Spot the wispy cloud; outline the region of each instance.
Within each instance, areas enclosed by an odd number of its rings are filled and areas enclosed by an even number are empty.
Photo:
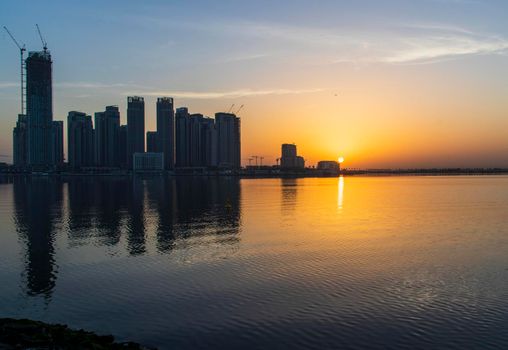
[[[481,55],[505,53],[508,49],[508,41],[497,37],[480,37],[476,35],[443,35],[436,36],[405,38],[401,41],[401,47],[392,54],[387,56],[382,60],[388,63],[407,63],[430,62],[435,62],[440,60],[469,55]]]
[[[310,26],[290,24],[285,20],[278,23],[255,20],[209,20],[193,21],[179,20],[167,21],[165,17],[129,14],[123,19],[141,26],[185,33],[192,32],[203,40],[227,40],[233,42],[237,40],[242,43],[248,42],[253,51],[262,53],[247,54],[233,50],[227,53],[232,57],[219,60],[223,63],[253,60],[270,56],[281,61],[290,62],[296,60],[313,65],[317,63],[377,63],[392,64],[433,63],[473,55],[485,55],[503,53],[508,49],[508,39],[499,35],[476,30],[452,23],[424,23],[373,24],[365,26]],[[461,6],[482,3],[476,0],[427,0]],[[208,60],[209,63],[217,62]]]
[[[20,82],[18,82],[0,81],[0,89],[5,88],[9,88],[18,87],[20,86]]]
[[[99,82],[63,82],[55,85],[60,88],[72,88],[88,90],[93,89],[111,90],[113,92],[126,96],[138,95],[145,96],[169,96],[177,98],[198,99],[211,99],[230,98],[254,96],[275,95],[296,94],[313,93],[323,91],[321,88],[303,89],[284,89],[280,88],[253,90],[254,89],[242,89],[226,91],[192,91],[170,90],[161,89],[134,84],[124,83],[119,83],[107,84]],[[79,96],[88,96],[87,93]]]
[[[132,84],[120,83],[112,83],[90,82],[60,82],[54,84],[55,87],[60,88],[84,89],[102,89],[121,88],[132,87]]]
[[[126,95],[161,96],[170,96],[178,98],[199,99],[212,99],[231,98],[255,96],[275,95],[298,94],[314,93],[323,91],[323,89],[315,88],[317,89],[274,89],[256,90],[246,89],[227,91],[183,91],[167,90],[145,91],[129,91],[122,94]]]
[[[335,56],[334,62],[377,63],[387,63],[398,64],[402,63],[437,62],[468,55],[482,55],[503,53],[508,50],[508,40],[501,36],[474,31],[470,29],[451,24],[429,23],[403,24],[378,29],[372,28],[362,31],[343,28],[326,28],[283,25],[259,22],[242,21],[230,22],[224,23],[211,23],[203,24],[203,30],[218,32],[233,36],[245,36],[255,39],[260,39],[264,42],[274,41],[278,43],[280,48],[291,48],[291,53],[300,50],[302,55]]]
[[[216,63],[230,63],[248,61],[252,60],[256,60],[268,57],[273,55],[263,53],[261,54],[242,54],[235,56],[227,57]]]
[[[101,89],[124,88],[131,88],[137,86],[133,84],[119,83],[113,83],[89,82],[57,82],[52,85],[56,88],[69,89]],[[20,86],[20,82],[0,81],[0,88],[11,88]]]
[[[54,84],[56,89],[70,89],[79,91],[100,90],[105,92],[119,94],[125,96],[135,95],[148,96],[171,96],[176,98],[199,99],[212,99],[231,98],[255,96],[300,94],[321,92],[324,90],[320,88],[300,89],[292,89],[276,88],[253,90],[255,89],[241,89],[225,91],[194,91],[168,90],[135,84],[125,83],[119,83],[87,82],[82,81],[80,82],[62,82]],[[8,82],[0,82],[0,88],[5,88],[18,87],[20,83]],[[87,98],[91,96],[89,93],[72,94],[74,98]]]
[[[432,2],[441,3],[445,3],[461,5],[474,4],[481,4],[483,3],[479,0],[431,0]]]

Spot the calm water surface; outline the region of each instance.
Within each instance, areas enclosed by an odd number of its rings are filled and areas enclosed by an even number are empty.
[[[404,348],[508,348],[508,177],[500,176],[472,177],[356,177],[317,179],[269,179],[241,180],[234,178],[72,178],[65,181],[51,178],[17,178],[0,180],[0,317],[27,317],[115,335],[120,340],[132,340],[163,349],[208,349],[216,347],[249,349]]]

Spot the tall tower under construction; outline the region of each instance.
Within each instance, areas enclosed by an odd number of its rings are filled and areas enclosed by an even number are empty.
[[[50,52],[45,49],[44,51],[30,52],[26,62],[26,96],[28,136],[28,165],[33,166],[47,166],[54,165],[56,159],[54,153],[52,132],[53,124],[52,90],[52,62]]]

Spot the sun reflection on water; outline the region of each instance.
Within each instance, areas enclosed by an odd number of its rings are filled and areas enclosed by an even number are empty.
[[[343,207],[344,193],[344,179],[343,175],[340,175],[338,181],[338,207],[339,211],[341,211]]]

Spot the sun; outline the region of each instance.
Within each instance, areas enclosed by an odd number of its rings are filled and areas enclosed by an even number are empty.
[[[344,161],[344,157],[340,156],[338,159],[339,164],[340,163],[343,163]]]

